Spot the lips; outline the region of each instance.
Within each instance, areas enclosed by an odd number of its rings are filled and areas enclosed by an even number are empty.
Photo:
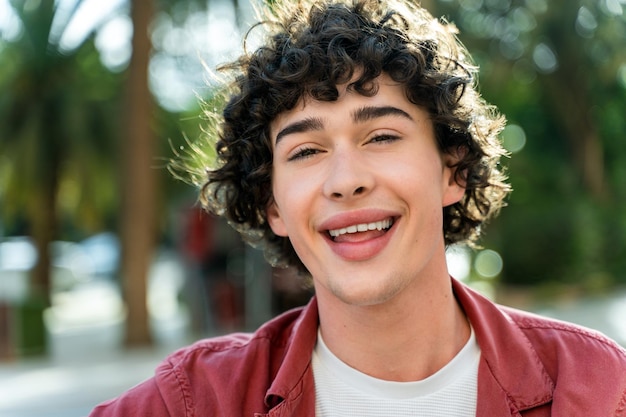
[[[364,261],[372,258],[383,251],[388,244],[396,228],[394,226],[399,218],[397,213],[384,210],[363,210],[354,212],[343,213],[331,218],[323,224],[320,230],[326,236],[329,248],[344,260],[353,261]]]
[[[389,229],[393,223],[393,218],[388,218],[383,220],[374,222],[366,223],[362,223],[356,224],[341,228],[329,230],[328,232],[333,239],[348,234],[353,234],[362,233],[370,231],[378,231],[378,232]]]

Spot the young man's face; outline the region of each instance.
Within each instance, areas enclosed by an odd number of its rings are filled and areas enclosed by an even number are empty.
[[[356,305],[372,305],[386,302],[422,278],[426,279],[446,269],[442,225],[442,207],[455,203],[462,197],[465,190],[454,181],[453,157],[439,153],[428,113],[408,101],[402,87],[384,75],[377,79],[380,88],[374,97],[366,97],[340,86],[340,98],[334,102],[321,102],[308,98],[300,102],[294,109],[279,115],[271,126],[273,149],[273,202],[268,208],[268,221],[275,234],[288,237],[300,258],[312,275],[318,297],[325,297]]]

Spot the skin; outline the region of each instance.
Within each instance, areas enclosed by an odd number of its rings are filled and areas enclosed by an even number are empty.
[[[339,85],[340,98],[333,102],[322,102],[306,97],[293,109],[278,116],[270,127],[274,150],[273,163],[273,201],[267,209],[269,224],[276,235],[288,236],[298,255],[311,273],[318,301],[322,336],[331,351],[350,366],[377,378],[399,381],[419,380],[433,374],[451,360],[469,338],[469,325],[453,296],[446,264],[442,225],[442,207],[455,203],[463,196],[464,188],[454,180],[454,155],[439,152],[427,112],[408,101],[402,87],[383,74],[376,80],[380,89],[374,97],[366,97]],[[342,233],[352,228],[363,229],[370,224],[369,230],[358,233]]]

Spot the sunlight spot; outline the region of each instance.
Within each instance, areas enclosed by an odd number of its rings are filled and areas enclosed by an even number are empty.
[[[181,71],[174,58],[162,52],[155,53],[149,63],[150,86],[161,106],[170,111],[177,112],[192,107],[197,101],[193,88],[185,77],[185,73]]]
[[[521,151],[524,147],[526,143],[526,135],[522,127],[518,125],[512,124],[508,124],[502,133],[503,147],[509,151],[509,152],[514,153]]]
[[[99,30],[95,39],[95,44],[99,52],[103,64],[108,68],[115,71],[122,70],[127,66],[130,60],[132,52],[132,46],[133,26],[130,17],[125,15],[119,15],[108,22]]]
[[[5,270],[12,270],[27,271],[33,267],[34,267],[38,257],[36,248],[30,238],[20,237],[11,237],[9,238],[5,238],[0,244],[0,267]]]
[[[598,25],[596,18],[591,11],[587,8],[583,6],[579,9],[576,21],[576,31],[580,37],[591,38]]]
[[[91,33],[107,20],[115,16],[116,10],[124,5],[124,0],[116,0],[105,2],[104,1],[84,1],[79,7],[74,15],[68,17],[57,23],[55,18],[55,24],[60,25],[62,32],[59,36],[59,48],[63,51],[69,52],[74,50],[80,46]]]
[[[503,266],[503,261],[500,255],[496,251],[490,250],[484,250],[479,252],[474,262],[474,266],[477,273],[486,278],[493,278],[500,274],[502,270]]]
[[[467,247],[460,245],[454,245],[447,248],[446,253],[446,258],[448,266],[449,274],[453,277],[461,281],[465,280],[469,277],[471,264],[471,256],[470,251]]]
[[[622,16],[623,14],[623,6],[621,5],[619,0],[604,0],[601,4],[603,10],[607,15]],[[622,0],[622,3],[626,3],[626,2]]]
[[[7,0],[0,0],[0,39],[9,42],[13,42],[19,39],[23,33],[23,25]]]
[[[537,25],[537,21],[531,12],[527,9],[523,7],[517,7],[513,13],[513,20],[516,26],[520,31],[525,32],[529,32],[535,29]]]
[[[535,48],[533,52],[533,60],[538,69],[546,74],[554,72],[558,67],[558,61],[555,53],[549,46],[544,43],[539,43]]]

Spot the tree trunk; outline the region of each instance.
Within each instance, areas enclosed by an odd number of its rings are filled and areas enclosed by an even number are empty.
[[[54,169],[49,172],[45,173],[46,178],[40,178],[41,182],[41,187],[37,190],[38,196],[34,200],[36,203],[29,218],[32,220],[31,229],[31,234],[33,238],[37,253],[37,261],[32,272],[30,290],[31,296],[39,299],[46,305],[50,305],[51,275],[51,261],[50,244],[54,240],[56,233],[57,216],[56,215],[56,195],[58,186],[56,181],[57,173]],[[49,154],[47,156],[51,158],[55,157]]]
[[[31,208],[31,233],[37,253],[37,260],[32,272],[27,299],[19,305],[17,335],[17,349],[19,354],[27,356],[46,354],[48,350],[47,333],[43,318],[44,312],[51,304],[51,270],[52,258],[50,248],[51,242],[55,239],[57,227],[57,203],[56,198],[58,186],[57,181],[58,174],[54,155],[46,154],[51,160],[44,165],[54,167],[41,179],[41,185],[37,191],[35,207]]]
[[[148,66],[151,47],[148,31],[148,26],[153,13],[153,2],[149,0],[133,0],[131,4],[134,30],[132,55],[127,82],[126,137],[122,145],[124,172],[122,180],[123,204],[121,225],[122,253],[121,273],[128,314],[126,326],[126,346],[150,345],[152,341],[149,316],[147,305],[148,273],[154,249],[155,231],[155,205],[156,188],[153,161],[155,137],[152,128],[153,103],[148,85]]]
[[[51,304],[51,291],[53,286],[51,274],[52,261],[51,244],[57,237],[58,225],[57,200],[59,171],[62,158],[62,145],[65,141],[63,130],[58,127],[59,113],[59,103],[52,97],[46,97],[35,111],[40,113],[36,131],[39,137],[38,142],[40,146],[35,169],[37,173],[38,185],[35,189],[28,215],[30,222],[30,234],[33,239],[37,255],[37,259],[31,274],[27,299],[22,302],[17,313],[18,321],[16,341],[18,353],[22,355],[39,355],[47,353],[47,331],[43,318],[44,312]]]

